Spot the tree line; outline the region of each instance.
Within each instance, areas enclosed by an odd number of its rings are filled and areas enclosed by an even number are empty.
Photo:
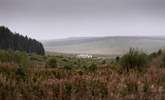
[[[20,35],[19,33],[15,33],[11,32],[8,28],[4,26],[0,26],[0,49],[10,49],[15,50],[24,51],[28,53],[34,53],[42,55],[46,54],[45,53],[45,51],[43,46],[42,43],[41,43],[34,39],[28,38],[30,37]]]

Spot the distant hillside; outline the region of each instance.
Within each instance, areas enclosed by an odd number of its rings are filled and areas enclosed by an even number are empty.
[[[127,36],[123,37],[122,36],[120,37],[100,37],[82,38],[72,38],[57,40],[46,41],[45,40],[44,45],[47,51],[51,51],[65,53],[81,53],[98,54],[115,55],[119,55],[124,53],[128,51],[130,47],[131,48],[137,48],[144,51],[148,53],[156,51],[161,48],[162,49],[164,49],[165,47],[165,38],[163,37],[132,37],[134,36],[126,37]]]
[[[27,36],[25,37],[17,33],[14,33],[12,32],[7,28],[3,26],[0,26],[0,49],[8,49],[17,50],[24,51],[28,53],[35,53],[44,55],[45,53],[43,46],[41,43],[34,39],[28,38]]]

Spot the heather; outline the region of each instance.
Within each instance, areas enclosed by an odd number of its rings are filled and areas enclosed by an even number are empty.
[[[0,56],[0,99],[3,100],[152,100],[163,100],[165,97],[165,82],[164,53],[154,53],[157,55],[155,56],[148,55],[143,52],[135,50],[135,51],[130,50],[129,52],[122,56],[115,59],[99,59],[95,58],[89,59],[82,59],[74,57],[70,57],[62,55],[60,56],[43,56],[35,54],[29,54],[21,52],[15,51],[5,51],[1,50],[0,55],[6,54],[4,56]]]

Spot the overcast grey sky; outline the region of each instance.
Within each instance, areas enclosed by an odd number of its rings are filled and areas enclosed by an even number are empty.
[[[161,35],[165,36],[165,0],[0,0],[0,24],[9,27],[13,31],[20,32],[20,33],[40,40],[62,38],[70,37],[91,36],[104,36],[127,35],[148,35],[150,36]]]

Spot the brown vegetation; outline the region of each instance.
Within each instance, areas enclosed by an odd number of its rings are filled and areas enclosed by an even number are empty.
[[[127,72],[123,70],[121,65],[117,63],[105,64],[97,64],[97,66],[92,62],[89,66],[84,69],[84,67],[74,67],[70,69],[63,67],[55,67],[57,68],[48,67],[38,68],[30,67],[26,69],[19,69],[18,71],[18,66],[15,64],[0,64],[0,100],[163,100],[165,97],[165,68],[160,67],[162,61],[160,56],[152,59],[149,64],[145,72],[140,72],[136,70],[132,69]]]

